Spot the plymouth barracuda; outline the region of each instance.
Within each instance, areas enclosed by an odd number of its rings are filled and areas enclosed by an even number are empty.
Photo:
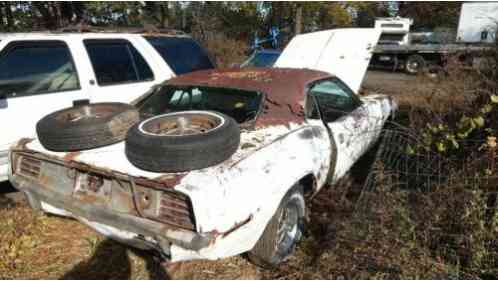
[[[223,258],[247,252],[252,261],[263,266],[276,266],[290,255],[303,234],[306,199],[318,192],[326,183],[333,184],[376,142],[386,121],[396,109],[396,105],[389,97],[381,95],[357,96],[371,54],[370,50],[378,38],[378,32],[352,29],[327,31],[299,36],[286,48],[276,65],[280,68],[256,68],[205,70],[178,76],[161,84],[134,102],[136,111],[123,105],[119,122],[93,131],[88,125],[111,122],[115,105],[104,104],[84,105],[49,115],[38,123],[39,140],[23,139],[11,149],[9,178],[15,187],[23,191],[34,209],[78,219],[104,235],[139,248],[154,250],[170,261]],[[363,39],[353,48],[338,48],[346,35]],[[310,48],[316,50],[306,59],[293,48],[309,44],[308,40],[315,41]],[[336,69],[328,64],[320,64],[322,59],[341,67]],[[73,140],[68,136],[77,131],[81,134]],[[114,138],[96,132],[111,131]],[[65,127],[66,123],[73,123],[74,127]],[[334,55],[323,52],[336,50]],[[84,147],[93,142],[95,147]]]

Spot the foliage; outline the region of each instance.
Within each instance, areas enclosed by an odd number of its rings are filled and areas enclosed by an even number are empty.
[[[458,22],[461,4],[461,2],[427,2],[423,1],[417,2],[402,1],[398,3],[398,16],[413,18],[415,28],[426,28],[433,29],[437,27],[447,27],[456,28]]]
[[[411,192],[411,203],[416,224],[416,239],[421,246],[429,248],[433,257],[441,260],[452,268],[451,278],[496,278],[498,259],[498,208],[496,184],[498,179],[496,135],[498,131],[496,121],[498,117],[498,87],[497,78],[498,46],[486,50],[479,54],[481,64],[477,67],[468,67],[467,60],[460,54],[450,59],[441,79],[433,83],[436,89],[428,92],[427,105],[412,110],[408,124],[419,134],[420,142],[407,148],[407,154],[433,153],[446,160],[459,163],[454,168],[448,169],[441,175],[448,180],[432,187],[433,191],[425,193]],[[434,166],[435,174],[441,172]],[[447,100],[442,102],[442,95]]]
[[[216,63],[217,67],[223,68],[230,67],[234,64],[239,64],[243,62],[246,58],[246,48],[245,42],[231,39],[220,40],[214,39],[212,40],[207,40],[202,42],[206,49],[210,50],[210,54],[212,58]]]

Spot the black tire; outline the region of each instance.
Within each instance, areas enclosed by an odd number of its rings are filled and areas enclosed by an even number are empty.
[[[445,67],[443,67],[436,65],[432,65],[427,67],[426,76],[429,78],[434,80],[435,81],[439,81],[442,79],[444,79],[447,74],[444,68]]]
[[[141,169],[154,172],[180,172],[200,169],[212,166],[220,163],[226,160],[238,149],[240,142],[240,130],[238,124],[233,118],[217,112],[203,111],[188,111],[184,112],[179,112],[157,116],[146,120],[132,127],[129,131],[126,140],[126,155],[128,159],[132,164]],[[168,135],[164,133],[154,133],[150,130],[168,122],[176,126],[161,130],[179,131],[179,123],[175,123],[175,119],[188,118],[189,125],[196,121],[192,118],[212,118],[221,122],[214,127],[201,132],[196,132],[188,134],[182,134],[183,132],[173,135]]]
[[[426,63],[425,59],[421,56],[419,55],[411,55],[406,59],[405,64],[405,70],[408,74],[417,75],[417,74],[422,72],[426,67]]]
[[[255,264],[264,268],[274,268],[289,257],[292,254],[303,235],[306,209],[303,189],[300,185],[296,185],[290,190],[282,200],[276,212],[267,225],[262,235],[252,250],[248,254],[249,259]],[[279,242],[279,231],[283,215],[285,211],[288,207],[297,208],[298,215],[297,219],[293,220],[292,231],[293,235],[286,235],[284,239]]]
[[[37,124],[37,132],[40,143],[48,150],[61,152],[66,151],[76,151],[90,149],[104,146],[123,141],[129,128],[139,121],[139,114],[135,107],[128,104],[118,103],[98,103],[94,104],[77,106],[57,111],[42,118]]]

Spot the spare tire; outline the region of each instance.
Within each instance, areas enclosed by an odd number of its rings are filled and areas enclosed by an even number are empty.
[[[131,163],[141,169],[154,172],[180,172],[201,169],[218,164],[229,158],[238,148],[240,141],[240,131],[237,122],[232,118],[221,113],[209,111],[185,111],[160,115],[146,120],[132,127],[129,131],[125,142],[126,146],[126,156]]]
[[[125,139],[126,134],[130,127],[139,122],[139,114],[135,107],[128,104],[120,103],[98,103],[71,107],[50,114],[41,119],[37,124],[36,129],[40,143],[48,150],[60,152],[67,151],[76,151],[90,149],[108,145],[119,142]]]

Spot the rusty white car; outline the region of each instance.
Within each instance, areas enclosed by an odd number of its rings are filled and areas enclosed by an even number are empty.
[[[159,85],[134,103],[138,114],[129,108],[119,112],[130,112],[121,124],[129,124],[123,140],[115,139],[108,143],[95,143],[93,147],[82,147],[100,137],[80,143],[77,138],[66,144],[67,152],[60,143],[70,134],[68,130],[60,137],[43,135],[39,140],[23,139],[11,149],[9,178],[15,187],[23,191],[34,209],[78,219],[106,236],[140,248],[154,250],[170,261],[223,258],[247,252],[252,261],[263,266],[274,266],[286,259],[292,252],[303,233],[307,197],[317,193],[327,182],[334,184],[377,141],[383,126],[397,106],[387,95],[360,96],[355,93],[359,89],[374,46],[379,34],[375,31],[354,29],[325,31],[297,36],[284,51],[275,68],[255,68],[208,70],[181,75]],[[94,119],[94,123],[113,115],[112,105],[96,105],[53,113],[51,126],[39,125],[39,132],[54,133],[68,120],[79,126],[82,120]],[[355,46],[346,48],[343,41],[348,35],[358,39]],[[295,49],[307,47],[311,53],[307,57]],[[121,131],[117,122],[111,126],[111,131]],[[130,123],[136,116],[140,121]]]

